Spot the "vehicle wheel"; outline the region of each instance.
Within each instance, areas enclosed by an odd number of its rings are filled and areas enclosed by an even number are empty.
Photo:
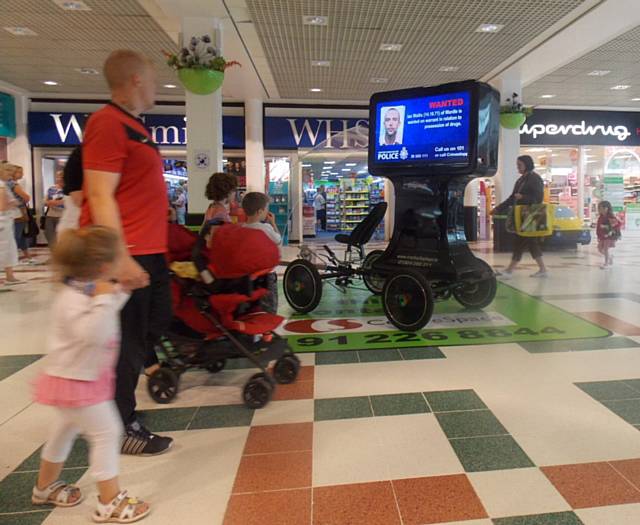
[[[179,377],[174,371],[169,368],[160,368],[153,373],[148,379],[147,385],[148,391],[151,397],[156,403],[163,404],[169,404],[176,396],[178,391]]]
[[[497,282],[493,271],[487,263],[481,261],[483,266],[491,272],[491,277],[473,282],[464,283],[463,286],[457,287],[453,290],[453,294],[457,301],[466,308],[481,309],[486,307],[491,304],[495,297],[497,289]]]
[[[273,374],[277,382],[283,384],[289,384],[294,382],[298,375],[300,367],[300,360],[294,355],[285,355],[276,361],[274,367]]]
[[[226,364],[226,359],[221,359],[209,363],[205,366],[206,370],[210,372],[211,373],[217,373],[221,371],[225,368]]]
[[[243,391],[243,399],[245,406],[251,409],[256,409],[264,407],[270,400],[273,394],[274,386],[269,377],[265,373],[254,374],[245,385]]]
[[[307,260],[298,259],[291,262],[287,267],[284,274],[284,281],[283,286],[286,300],[292,308],[301,313],[307,313],[315,309],[321,300],[322,294],[322,281],[319,273],[315,266]]]
[[[387,317],[392,324],[401,330],[409,332],[417,331],[427,325],[433,315],[434,301],[431,285],[424,275],[418,271],[410,269],[398,271],[387,278],[383,289],[382,298],[383,307]]]
[[[363,273],[363,279],[366,286],[373,294],[378,295],[382,293],[385,281],[385,277],[383,275],[373,272],[372,269],[374,262],[384,254],[384,250],[375,250],[366,255],[362,267],[365,273]]]

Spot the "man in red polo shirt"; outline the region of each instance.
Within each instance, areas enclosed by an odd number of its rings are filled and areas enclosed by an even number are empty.
[[[120,233],[123,258],[119,280],[134,291],[121,313],[122,335],[121,350],[116,370],[116,386],[115,399],[127,432],[121,452],[138,455],[155,455],[170,449],[173,439],[152,434],[137,421],[135,391],[143,365],[170,321],[171,305],[168,271],[165,256],[167,249],[167,215],[168,203],[161,156],[149,133],[139,118],[140,114],[152,108],[155,102],[156,72],[150,61],[141,54],[128,50],[116,50],[108,57],[104,66],[104,74],[111,92],[111,102],[90,117],[85,128],[82,149],[85,200],[80,221],[82,225],[97,224],[111,227]]]

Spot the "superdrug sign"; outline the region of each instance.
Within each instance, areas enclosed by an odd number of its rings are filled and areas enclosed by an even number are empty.
[[[530,116],[520,130],[520,142],[524,145],[591,145],[614,146],[640,146],[640,112],[590,111],[554,110],[538,109]]]

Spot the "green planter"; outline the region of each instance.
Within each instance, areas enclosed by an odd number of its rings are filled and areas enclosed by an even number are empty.
[[[183,68],[178,70],[178,77],[185,88],[190,92],[201,95],[207,95],[213,93],[221,87],[224,79],[224,73],[219,71],[207,69],[199,69]]]
[[[509,129],[519,129],[523,125],[526,120],[526,115],[521,112],[517,113],[500,113],[500,122],[503,127]]]

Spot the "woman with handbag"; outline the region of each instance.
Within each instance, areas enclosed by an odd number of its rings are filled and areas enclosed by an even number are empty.
[[[35,264],[35,260],[31,256],[29,249],[29,240],[26,234],[26,230],[32,221],[28,208],[29,203],[31,198],[20,185],[19,182],[23,177],[23,171],[22,167],[15,165],[9,165],[8,169],[13,171],[11,179],[7,184],[13,196],[18,202],[14,217],[15,239],[17,245],[22,254],[21,260],[25,263],[30,264]]]
[[[524,155],[517,158],[517,168],[520,175],[509,198],[497,206],[491,213],[504,213],[518,205],[527,205],[542,204],[544,196],[544,183],[541,177],[536,173],[533,159],[528,155]],[[539,270],[530,276],[536,278],[543,278],[549,276],[544,263],[539,238],[516,235],[514,241],[514,248],[511,262],[506,270],[500,274],[504,278],[509,278],[521,259],[525,249],[529,250],[531,255],[538,265]]]
[[[47,190],[45,201],[46,210],[43,223],[41,223],[41,229],[44,228],[46,238],[50,249],[53,249],[56,241],[56,233],[59,222],[64,212],[63,171],[60,170],[55,173],[55,184]]]

